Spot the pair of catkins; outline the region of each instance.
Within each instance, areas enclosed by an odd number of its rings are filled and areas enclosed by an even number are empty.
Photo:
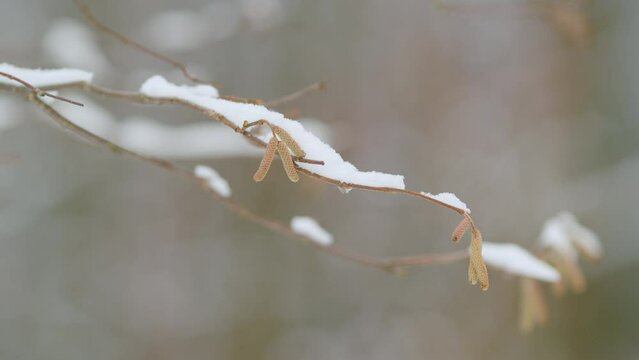
[[[453,231],[451,238],[452,242],[458,242],[464,235],[470,226],[471,230],[470,255],[469,261],[468,274],[469,282],[474,285],[479,283],[482,290],[487,290],[489,286],[488,272],[482,256],[482,237],[480,232],[473,222],[472,219],[468,213],[464,213],[463,218]]]
[[[266,147],[266,151],[256,172],[253,177],[256,182],[261,182],[266,176],[277,151],[282,161],[284,169],[289,179],[293,182],[299,181],[299,177],[291,153],[297,158],[304,158],[306,154],[289,133],[280,127],[272,124],[265,120],[260,120],[250,123],[244,122],[242,129],[245,130],[250,127],[258,125],[267,125],[271,130],[273,135]]]

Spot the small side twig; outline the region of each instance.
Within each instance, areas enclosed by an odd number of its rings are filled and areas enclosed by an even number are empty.
[[[21,84],[26,88],[30,90],[33,94],[44,97],[45,96],[62,101],[75,105],[80,106],[84,106],[82,103],[60,96],[50,93],[39,88],[22,79],[16,77],[10,74],[0,71],[0,75],[9,79],[17,82]]]
[[[272,107],[280,106],[287,103],[294,101],[312,92],[325,90],[325,82],[317,82],[298,90],[292,93],[273,100],[268,101],[264,103],[265,106]]]

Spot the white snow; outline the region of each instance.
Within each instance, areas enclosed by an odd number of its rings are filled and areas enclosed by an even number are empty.
[[[333,244],[334,240],[333,235],[328,232],[319,225],[313,218],[306,216],[297,216],[292,218],[291,223],[291,227],[294,232],[307,237],[311,239],[317,243],[324,246],[329,246]]]
[[[216,98],[217,90],[212,87],[204,85],[194,86],[180,86],[170,83],[160,76],[154,76],[146,81],[141,87],[140,92],[150,97],[163,98],[178,98],[196,105],[221,114],[237,126],[241,127],[244,121],[250,122],[263,119],[286,130],[300,145],[307,155],[308,159],[324,161],[324,166],[304,163],[297,163],[300,167],[320,175],[344,182],[375,187],[388,187],[404,189],[404,177],[400,175],[394,175],[373,171],[363,173],[350,163],[345,161],[335,150],[308,131],[299,122],[287,119],[280,113],[269,110],[265,107],[259,105],[239,103]],[[268,132],[259,137],[264,141],[268,141],[272,135]]]
[[[434,199],[452,206],[463,210],[468,213],[470,213],[470,210],[465,203],[458,198],[454,193],[447,192],[441,193],[434,195],[430,193],[421,192],[421,194],[427,197]]]
[[[549,248],[554,250],[570,259],[575,260],[579,250],[583,251],[590,257],[594,259],[600,258],[603,252],[601,243],[597,235],[591,230],[580,224],[572,213],[568,212],[562,212],[554,217],[547,220],[544,225],[541,233],[539,237],[539,243],[544,248]]]
[[[57,85],[61,85],[79,82],[89,82],[92,80],[93,74],[82,70],[65,68],[57,69],[36,69],[22,68],[6,63],[2,63],[0,66],[0,71],[12,75],[25,81],[37,87],[41,87]],[[7,84],[14,86],[23,86],[19,83],[0,75],[0,83]]]
[[[140,88],[140,92],[148,96],[161,98],[172,97],[179,98],[183,100],[188,101],[200,106],[205,107],[210,99],[219,97],[219,92],[215,87],[208,85],[197,85],[193,86],[185,85],[176,85],[169,82],[161,76],[155,75],[145,81]]]
[[[218,194],[223,197],[229,197],[231,194],[231,189],[227,181],[215,170],[207,166],[201,165],[197,165],[194,170],[194,174],[199,178],[203,179],[207,181],[209,187]]]
[[[482,249],[482,255],[486,264],[512,274],[549,282],[555,282],[560,280],[560,275],[558,271],[550,265],[534,256],[519,245],[508,243],[503,244],[483,242]]]
[[[593,258],[600,258],[603,251],[601,242],[597,235],[591,230],[580,224],[572,213],[564,212],[560,214],[567,227],[573,243],[578,249],[583,251]]]
[[[43,47],[45,54],[55,62],[58,66],[66,66],[86,68],[98,73],[110,68],[110,65],[102,50],[97,44],[94,33],[85,25],[79,21],[69,18],[62,18],[53,23],[46,33],[43,39]]]

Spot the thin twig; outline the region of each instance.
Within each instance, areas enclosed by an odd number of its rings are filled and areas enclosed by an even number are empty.
[[[37,87],[22,79],[16,77],[10,74],[0,71],[0,76],[8,78],[21,84],[28,89],[33,93],[39,96],[45,96],[79,106],[84,106],[82,103],[60,96],[44,91]]]
[[[241,217],[289,238],[313,246],[317,249],[357,264],[394,272],[399,269],[411,266],[418,266],[451,263],[468,258],[467,250],[460,250],[446,253],[390,258],[382,258],[354,253],[333,245],[327,246],[319,244],[311,238],[294,232],[290,227],[276,220],[267,218],[258,214],[231,198],[221,196],[211,189],[203,180],[199,178],[191,171],[181,167],[170,161],[150,156],[144,155],[120,146],[77,125],[31,93],[22,94],[26,99],[40,108],[58,125],[65,130],[93,144],[109,149],[115,153],[128,156],[188,180],[224,204],[235,213]]]
[[[300,98],[312,92],[324,90],[325,86],[324,82],[317,82],[306,87],[289,94],[276,99],[265,102],[264,105],[270,107],[274,107],[283,105],[283,104],[291,102]]]
[[[149,48],[121,33],[109,27],[99,20],[90,10],[83,0],[73,0],[76,6],[87,22],[99,31],[115,38],[127,46],[132,47],[156,59],[164,62],[178,69],[186,78],[195,83],[204,84],[215,85],[213,82],[205,81],[198,78],[190,73],[186,66],[182,63]]]

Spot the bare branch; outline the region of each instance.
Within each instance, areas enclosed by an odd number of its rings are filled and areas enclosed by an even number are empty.
[[[115,38],[127,46],[134,48],[156,59],[164,62],[178,69],[186,78],[195,83],[215,85],[214,83],[202,80],[191,74],[184,64],[149,48],[121,33],[109,27],[100,21],[90,10],[83,0],[73,0],[76,6],[87,22],[99,31]]]

